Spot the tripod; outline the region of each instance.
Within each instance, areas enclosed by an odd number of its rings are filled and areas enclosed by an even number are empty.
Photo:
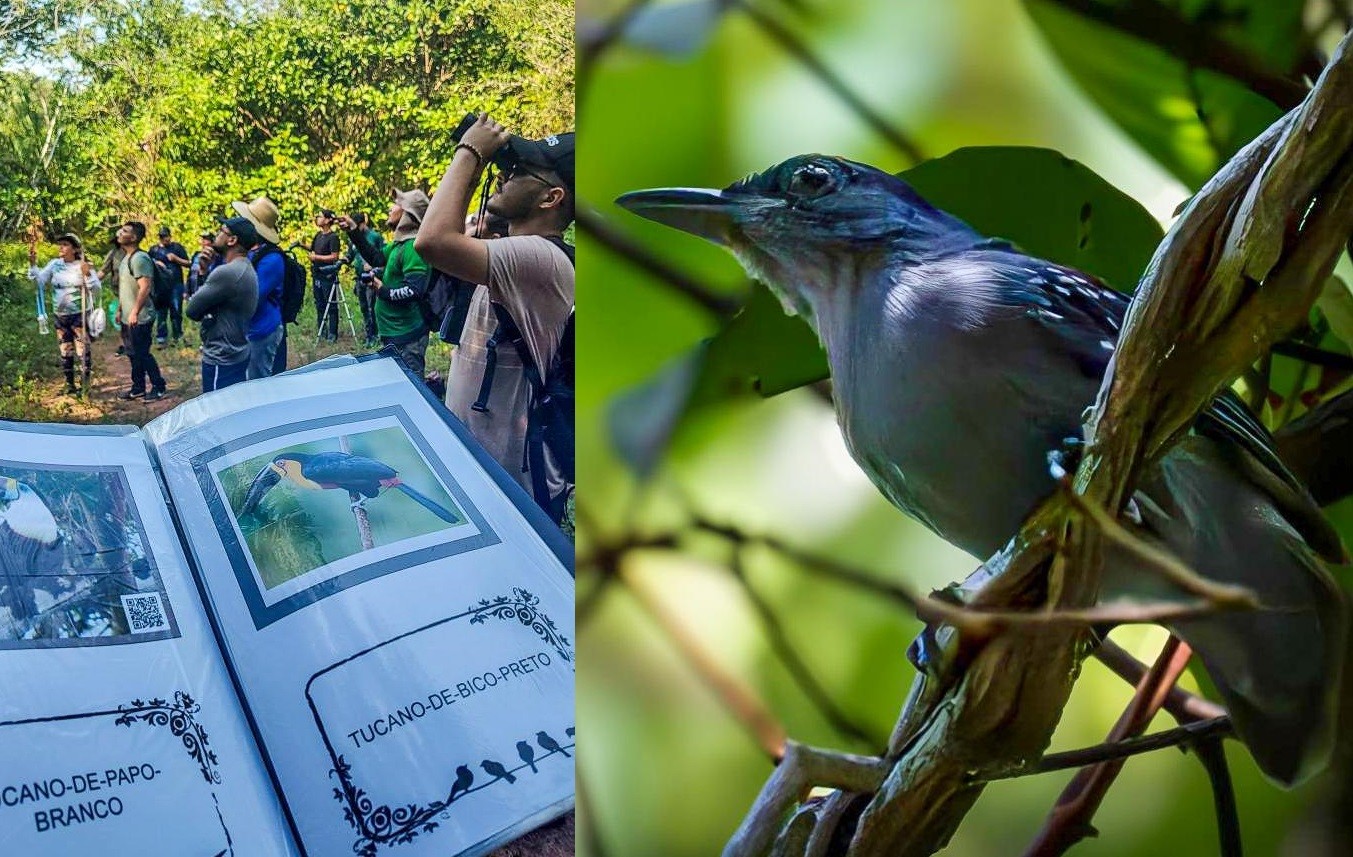
[[[351,309],[346,300],[346,296],[340,285],[339,271],[346,261],[341,261],[333,265],[334,271],[334,277],[323,314],[320,319],[317,331],[316,342],[318,343],[323,334],[328,322],[330,311],[337,312],[333,307],[337,306],[341,307],[343,315],[347,322],[352,336],[356,340],[356,332]]]

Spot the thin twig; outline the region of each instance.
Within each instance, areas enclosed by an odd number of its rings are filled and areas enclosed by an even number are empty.
[[[758,542],[792,560],[806,570],[870,589],[912,609],[923,622],[948,624],[970,639],[982,640],[1011,629],[1108,624],[1159,624],[1206,615],[1240,606],[1233,599],[1220,604],[1206,598],[1182,602],[1116,602],[1078,609],[1051,610],[998,610],[966,606],[919,594],[902,585],[881,581],[861,571],[831,559],[806,553],[774,537],[746,534],[734,528],[699,519],[694,522],[697,528],[742,544]]]
[[[1214,808],[1218,823],[1221,857],[1243,857],[1243,848],[1239,818],[1234,789],[1220,736],[1197,742],[1194,749],[1209,777],[1214,799]]]
[[[1168,550],[1152,544],[1130,531],[1096,504],[1075,491],[1063,480],[1062,487],[1067,500],[1097,526],[1106,540],[1123,548],[1141,562],[1144,569],[1152,571],[1187,592],[1200,597],[1220,608],[1254,609],[1260,606],[1256,594],[1246,587],[1214,582],[1200,575]]]
[[[1192,722],[1170,729],[1139,737],[1104,743],[1081,749],[1047,754],[1030,768],[1019,768],[980,777],[986,781],[1015,778],[1093,765],[1108,761],[1120,760],[1169,747],[1194,745],[1234,735],[1234,727],[1229,717],[1222,716],[1214,719]]]
[[[1055,857],[1064,853],[1082,839],[1093,834],[1092,818],[1125,762],[1121,759],[1100,763],[1081,769],[1066,787],[1040,833],[1025,853],[1025,857]],[[1107,737],[1110,744],[1140,735],[1163,704],[1168,694],[1184,670],[1192,653],[1190,647],[1172,635],[1148,673],[1139,684],[1132,700]]]
[[[658,598],[628,575],[622,573],[620,578],[637,601],[680,651],[685,661],[722,702],[723,706],[749,734],[757,745],[775,763],[783,758],[787,738],[785,729],[751,689],[712,658],[701,644],[676,617],[671,614]]]
[[[917,144],[866,103],[800,39],[783,24],[746,0],[733,0],[732,4],[742,11],[765,33],[798,61],[838,98],[857,113],[860,119],[914,164],[927,159]]]
[[[770,648],[780,660],[800,689],[828,723],[841,734],[857,741],[880,753],[887,740],[871,736],[866,729],[856,723],[838,707],[790,642],[782,624],[769,605],[748,579],[740,552],[735,552],[731,565],[733,575],[762,622]]]
[[[1228,715],[1226,709],[1216,703],[1175,686],[1170,689],[1163,707],[1180,723],[1214,719]],[[1096,649],[1094,655],[1104,666],[1134,687],[1140,684],[1149,671],[1148,667],[1112,640],[1104,639]]]

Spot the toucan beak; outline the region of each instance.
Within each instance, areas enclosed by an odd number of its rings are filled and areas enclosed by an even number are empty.
[[[269,462],[259,472],[254,479],[241,510],[241,516],[251,513],[256,507],[266,493],[282,479],[282,469],[273,462]]]
[[[736,215],[745,208],[750,199],[747,195],[731,194],[725,191],[695,188],[662,188],[631,192],[618,197],[615,204],[643,217],[706,239],[714,243],[727,246]]]

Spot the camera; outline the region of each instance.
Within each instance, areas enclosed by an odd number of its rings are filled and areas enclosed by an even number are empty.
[[[514,147],[518,142],[526,142],[525,138],[514,135],[509,135],[509,141],[494,153],[490,161],[500,170],[505,172],[511,170],[519,160],[519,156]],[[475,123],[478,119],[478,114],[470,113],[465,116],[451,133],[451,137],[454,142],[459,143],[464,135]]]

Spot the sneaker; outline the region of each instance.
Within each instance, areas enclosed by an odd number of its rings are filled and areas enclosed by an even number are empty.
[[[140,391],[132,390],[122,394],[118,398],[121,400],[127,401],[145,397],[146,395],[145,391]]]
[[[79,392],[78,388],[72,383],[71,384],[67,384],[64,390],[64,394],[70,396],[78,396]]]
[[[154,389],[145,394],[144,398],[147,402],[160,400],[167,396],[167,391],[162,389],[156,390]]]
[[[127,355],[125,346],[119,345],[116,350],[116,356],[122,357]]]

